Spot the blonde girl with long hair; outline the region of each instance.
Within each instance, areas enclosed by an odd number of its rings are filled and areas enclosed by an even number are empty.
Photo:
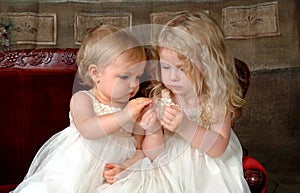
[[[143,151],[148,158],[144,158],[141,162],[140,171],[133,172],[127,177],[112,185],[108,190],[115,188],[114,192],[135,192],[146,193],[150,192],[179,193],[189,192],[194,193],[251,193],[243,175],[242,162],[242,149],[239,141],[232,128],[233,121],[240,116],[245,103],[234,64],[233,58],[225,45],[223,33],[217,24],[207,13],[186,13],[180,14],[169,21],[159,35],[155,51],[159,65],[153,67],[157,70],[151,75],[158,75],[154,84],[147,87],[146,92],[151,97],[162,99],[155,99],[156,103],[148,118],[160,123],[161,127],[156,127],[149,130],[143,141]]]

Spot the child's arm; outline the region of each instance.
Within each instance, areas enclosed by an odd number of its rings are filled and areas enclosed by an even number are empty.
[[[142,148],[144,153],[149,159],[154,160],[164,149],[164,140],[162,126],[159,121],[155,109],[152,107],[147,110],[142,117],[140,124],[140,125],[145,131],[145,136],[142,144]]]
[[[167,129],[171,131],[176,132],[176,131],[186,140],[193,146],[200,149],[200,150],[213,157],[217,157],[223,154],[229,142],[230,135],[231,129],[231,123],[232,117],[231,113],[227,113],[224,119],[215,123],[211,124],[209,130],[205,128],[201,127],[196,123],[187,118],[184,113],[183,113],[176,107],[165,107],[164,115],[162,121],[162,125]]]
[[[123,162],[119,164],[109,164],[109,163],[105,165],[105,169],[103,172],[103,176],[108,183],[112,184],[118,180],[119,180],[116,176],[126,169],[144,157],[142,150],[137,149],[133,157],[127,159]]]
[[[105,169],[103,173],[103,177],[105,178],[108,183],[112,184],[118,180],[116,177],[121,172],[129,167],[139,160],[145,157],[143,152],[141,148],[143,139],[144,137],[144,130],[137,126],[139,125],[137,123],[133,131],[133,136],[135,137],[137,144],[136,151],[133,157],[127,159],[123,162],[119,164],[106,164]]]
[[[115,177],[124,170],[132,165],[140,159],[144,158],[146,154],[146,156],[153,160],[162,152],[164,143],[162,132],[161,125],[159,125],[158,121],[152,118],[156,118],[156,114],[152,114],[154,113],[153,109],[151,110],[148,109],[144,114],[141,119],[140,124],[137,123],[134,128],[133,133],[137,143],[136,151],[133,157],[130,158],[119,164],[106,164],[106,170],[102,173],[107,182],[111,184],[119,180]],[[146,132],[146,137],[145,135]]]
[[[186,129],[181,131],[178,133],[187,140],[190,140],[190,144],[204,152],[210,156],[215,157],[221,156],[223,154],[226,149],[229,142],[231,129],[231,115],[229,112],[224,119],[224,120],[214,123],[210,125],[210,129],[208,131],[206,128],[200,127],[190,120],[188,118],[185,124],[187,126],[182,129]]]
[[[136,118],[143,109],[146,106],[151,103],[152,100],[147,98],[139,98],[131,100],[125,108],[115,113],[106,114],[101,116],[96,116],[96,115],[93,109],[93,104],[91,99],[86,93],[82,92],[78,92],[73,95],[70,104],[70,109],[73,120],[76,127],[82,136],[88,139],[94,139],[102,137],[112,133],[116,131],[121,128],[126,129],[124,126],[130,123],[134,124]]]
[[[120,164],[124,167],[127,168],[129,167],[139,160],[145,157],[145,156],[142,150],[142,142],[144,139],[144,131],[143,129],[139,127],[138,123],[136,123],[134,128],[133,131],[133,135],[135,139],[137,144],[136,147],[136,151],[133,157],[129,158]]]
[[[149,159],[154,160],[164,149],[164,143],[163,132],[161,128],[156,131],[157,132],[151,133],[146,133],[146,135],[143,142],[142,147],[144,153]]]

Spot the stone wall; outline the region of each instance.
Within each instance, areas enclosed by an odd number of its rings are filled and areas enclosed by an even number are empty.
[[[223,0],[165,1],[136,0],[128,1],[83,1],[50,1],[44,0],[36,1],[0,0],[0,24],[4,22],[9,18],[15,23],[11,38],[14,49],[49,47],[58,47],[62,48],[79,47],[82,36],[91,26],[111,22],[120,24],[124,26],[164,22],[170,16],[175,12],[184,11],[196,12],[200,10],[206,10],[220,25],[224,30],[227,39],[227,43],[235,57],[244,61],[249,65],[252,75],[251,85],[246,98],[248,102],[242,118],[238,120],[234,128],[240,138],[242,145],[248,149],[251,155],[259,160],[267,169],[270,179],[267,192],[289,192],[287,188],[294,187],[290,192],[294,190],[300,190],[299,180],[300,182],[299,129],[299,117],[300,53],[299,39],[300,23],[300,2],[296,0],[280,0],[276,1],[258,0],[246,0],[242,1],[236,0],[227,1]]]

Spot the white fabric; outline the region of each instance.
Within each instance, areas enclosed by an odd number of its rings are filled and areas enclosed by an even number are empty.
[[[96,187],[105,183],[103,176],[103,170],[106,163],[119,163],[134,155],[136,148],[136,142],[133,136],[123,135],[121,130],[103,138],[95,140],[87,140],[82,137],[74,126],[71,116],[70,118],[71,125],[52,137],[44,144],[36,155],[25,178],[12,193],[86,193],[93,192]],[[86,91],[84,92],[92,98],[94,111],[98,116],[101,115],[111,113],[120,110],[100,103],[95,98],[90,92]]]
[[[176,135],[172,135],[168,132],[165,132],[165,139],[166,143],[164,152],[152,162],[147,158],[140,161],[133,167],[130,174],[111,186],[98,189],[98,193],[250,193],[247,183],[243,176],[242,161],[242,150],[238,138],[232,130],[229,144],[223,155],[217,158],[213,158],[203,153],[186,142],[181,136]]]

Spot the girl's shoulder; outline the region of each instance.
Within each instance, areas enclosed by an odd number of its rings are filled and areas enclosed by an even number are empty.
[[[70,101],[71,105],[70,103],[71,106],[79,104],[79,105],[83,105],[92,104],[94,100],[93,99],[93,93],[90,93],[92,92],[85,90],[81,90],[83,91],[78,91],[73,94]]]
[[[76,98],[87,99],[92,99],[94,98],[94,94],[89,90],[80,90],[73,94],[72,98]]]
[[[98,100],[96,98],[95,94],[90,90],[83,90],[75,93],[72,97],[73,104],[74,103],[78,105],[83,105],[88,106],[92,105],[94,110],[95,111],[97,115],[101,115],[111,113],[113,113],[121,110],[121,108],[113,107],[109,105],[105,104],[104,104]]]

